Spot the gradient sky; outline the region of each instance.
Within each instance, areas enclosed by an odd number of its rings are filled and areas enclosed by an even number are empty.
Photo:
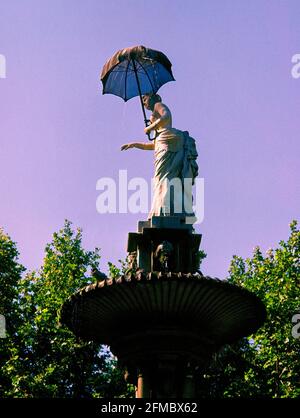
[[[299,176],[300,80],[291,76],[291,57],[300,51],[300,2],[296,0],[157,0],[0,0],[0,54],[6,55],[7,79],[0,79],[0,224],[18,244],[21,262],[30,270],[41,266],[45,244],[51,240],[52,233],[62,227],[65,217],[83,229],[84,247],[89,250],[99,245],[102,254],[101,269],[105,272],[107,261],[115,261],[126,256],[127,232],[135,232],[138,219],[144,219],[145,215],[121,214],[99,215],[96,210],[96,181],[102,177],[118,178],[118,169],[127,169],[129,178],[138,177],[150,179],[153,174],[153,153],[139,150],[119,151],[121,144],[134,140],[144,140],[142,117],[138,98],[125,103],[115,96],[102,95],[99,74],[104,63],[116,50],[133,45],[142,45],[163,51],[171,60],[176,81],[165,85],[159,90],[164,102],[172,109],[174,127],[188,131],[198,142],[200,175],[205,179],[205,219],[195,230],[203,234],[202,247],[208,254],[202,269],[204,274],[225,278],[232,255],[251,256],[254,247],[259,244],[264,251],[288,237],[290,220],[299,219],[300,197]]]

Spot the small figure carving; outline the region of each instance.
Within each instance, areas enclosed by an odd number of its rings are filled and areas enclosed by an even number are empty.
[[[202,250],[197,250],[192,253],[193,255],[193,264],[192,268],[193,272],[196,272],[202,275],[203,275],[200,269],[202,262],[206,257],[207,256],[205,252]]]
[[[93,266],[91,269],[91,276],[97,280],[101,281],[107,279],[107,277],[104,273],[97,269],[97,267]]]
[[[126,259],[127,263],[127,267],[125,273],[125,275],[132,273],[135,273],[137,270],[137,252],[135,251],[133,252],[129,252]]]
[[[154,256],[158,261],[161,267],[161,271],[167,272],[169,269],[169,263],[170,257],[173,251],[173,245],[168,241],[163,241],[156,249],[154,253]]]

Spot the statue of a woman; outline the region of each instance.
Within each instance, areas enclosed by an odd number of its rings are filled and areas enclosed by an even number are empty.
[[[194,216],[192,208],[192,185],[198,173],[198,167],[196,162],[197,154],[194,140],[189,136],[188,132],[181,131],[172,127],[172,116],[168,107],[161,102],[161,97],[157,94],[147,94],[143,96],[143,102],[147,110],[153,111],[150,120],[151,124],[144,129],[145,133],[150,133],[153,129],[158,133],[153,143],[137,143],[135,142],[123,145],[120,150],[126,150],[132,148],[137,148],[145,150],[155,150],[155,155],[154,193],[152,207],[147,219],[149,219],[153,216],[179,216],[184,219],[188,216]]]

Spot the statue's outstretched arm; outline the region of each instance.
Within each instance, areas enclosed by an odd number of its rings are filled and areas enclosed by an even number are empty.
[[[135,148],[145,150],[154,150],[154,143],[138,143],[134,142],[134,143],[125,144],[121,146],[121,151],[130,149],[131,148]]]

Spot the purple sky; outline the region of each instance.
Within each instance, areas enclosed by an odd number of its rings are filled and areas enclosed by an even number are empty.
[[[171,61],[176,82],[166,84],[160,90],[163,100],[172,110],[174,127],[190,131],[198,143],[200,174],[205,180],[205,221],[195,229],[203,234],[202,247],[208,254],[202,270],[206,274],[222,278],[226,276],[232,255],[251,256],[254,245],[260,245],[264,251],[288,237],[290,220],[299,219],[300,197],[299,176],[300,80],[291,76],[291,57],[300,51],[300,2],[296,0],[202,0],[145,1],[139,0],[0,0],[0,53],[6,56],[7,79],[0,79],[0,223],[18,244],[22,261],[28,269],[38,268],[42,262],[45,244],[51,240],[52,233],[62,227],[65,217],[83,229],[85,249],[100,246],[102,255],[101,269],[105,271],[107,262],[124,258],[128,231],[135,232],[138,219],[144,219],[145,215],[121,214],[101,215],[96,212],[96,181],[101,177],[118,178],[118,169],[128,169],[128,176],[150,179],[153,174],[153,153],[139,150],[119,151],[121,144],[135,140],[144,140],[143,123],[138,98],[125,103],[115,96],[102,95],[99,74],[104,63],[116,50],[133,45],[142,45],[163,51]]]

